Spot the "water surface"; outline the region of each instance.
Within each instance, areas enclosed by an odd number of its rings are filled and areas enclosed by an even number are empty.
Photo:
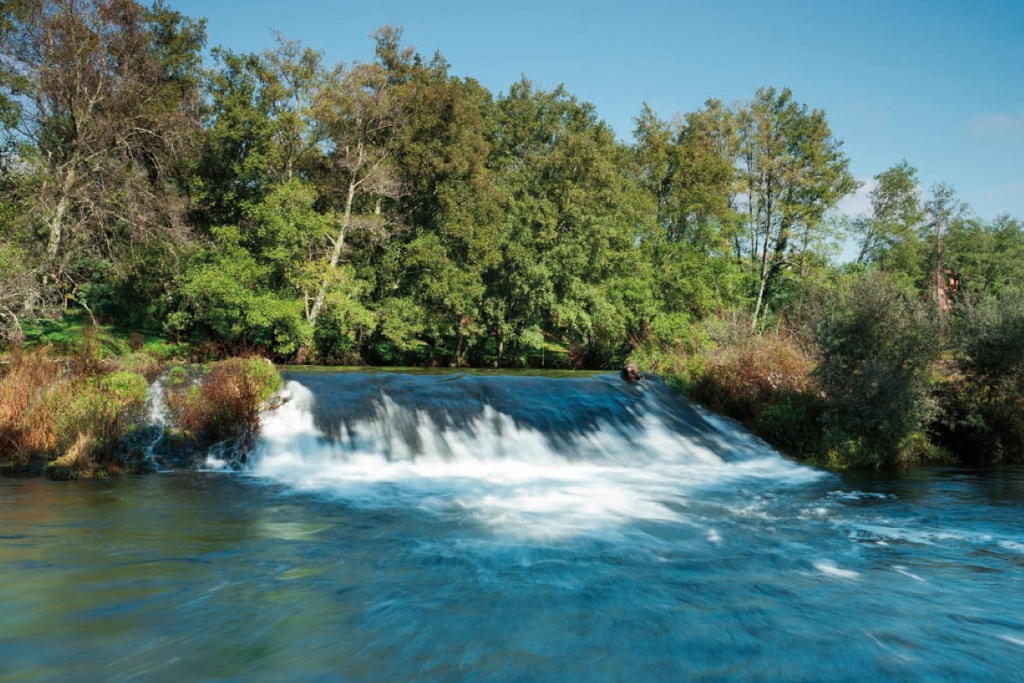
[[[681,403],[656,384],[631,389],[609,377],[549,380],[384,375],[312,376],[290,374],[292,401],[266,420],[259,452],[247,471],[168,473],[96,482],[0,481],[0,680],[472,681],[885,680],[1013,680],[1024,662],[1024,470],[925,469],[899,477],[834,475],[789,463],[731,424]]]

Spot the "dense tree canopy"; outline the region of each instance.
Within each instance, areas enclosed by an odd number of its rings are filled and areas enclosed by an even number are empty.
[[[279,35],[273,48],[256,54],[215,47],[204,69],[205,25],[157,3],[149,8],[132,0],[9,0],[0,9],[0,223],[0,329],[7,340],[21,336],[26,324],[76,305],[99,318],[151,329],[211,350],[251,349],[288,361],[608,367],[628,357],[671,350],[687,353],[716,338],[727,321],[745,318],[758,330],[791,328],[811,346],[817,329],[836,331],[865,319],[849,302],[850,287],[881,277],[908,302],[930,297],[951,317],[1018,294],[1024,245],[1019,220],[1009,216],[982,222],[943,184],[922,192],[915,168],[904,160],[875,176],[870,214],[853,219],[849,235],[860,247],[855,264],[835,264],[838,201],[856,189],[845,154],[823,111],[801,103],[788,88],[765,87],[736,104],[710,99],[699,109],[664,119],[644,104],[630,142],[617,137],[594,109],[561,86],[542,89],[525,77],[496,95],[470,77],[455,76],[440,53],[427,58],[403,43],[401,29],[382,27],[368,61],[331,65],[318,50]],[[827,315],[837,316],[831,326],[815,327]]]

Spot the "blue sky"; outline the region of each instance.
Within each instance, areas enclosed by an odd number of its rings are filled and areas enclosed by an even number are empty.
[[[843,140],[854,174],[864,181],[904,158],[917,167],[924,186],[946,181],[985,219],[1007,212],[1024,219],[1024,0],[800,0],[703,2],[646,0],[606,2],[426,0],[168,0],[171,6],[189,15],[208,17],[209,43],[245,52],[273,46],[272,28],[324,51],[329,62],[372,59],[372,31],[384,24],[404,26],[406,43],[428,56],[439,50],[457,75],[474,77],[497,95],[523,74],[548,89],[563,82],[570,93],[591,102],[622,139],[631,139],[632,121],[646,100],[662,118],[691,111],[712,97],[728,102],[748,98],[762,85],[789,86],[799,101],[826,111],[835,136]],[[862,197],[845,203],[851,213],[867,206]]]

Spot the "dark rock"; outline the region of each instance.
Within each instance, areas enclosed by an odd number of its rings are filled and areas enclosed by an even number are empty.
[[[621,372],[621,376],[627,383],[636,383],[643,379],[643,375],[640,370],[638,365],[635,362],[631,361],[626,363]]]

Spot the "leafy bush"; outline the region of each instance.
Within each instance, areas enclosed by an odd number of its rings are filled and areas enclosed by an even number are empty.
[[[822,397],[814,391],[784,389],[773,396],[763,408],[752,426],[755,432],[771,443],[805,460],[817,462],[823,450],[822,425],[826,404]]]
[[[373,314],[361,306],[358,302],[337,296],[329,298],[328,303],[320,314],[313,335],[313,342],[317,361],[325,364],[348,365],[360,364],[359,344],[361,336],[373,328],[375,321]]]
[[[926,429],[937,412],[932,387],[933,367],[941,351],[939,316],[933,305],[908,293],[895,283],[881,276],[860,280],[850,288],[818,328],[820,361],[813,374],[828,402],[823,416],[828,450],[827,459],[832,466],[880,467],[920,462],[938,454],[934,448],[927,447]]]
[[[174,337],[195,341],[210,339],[224,350],[235,352],[242,348],[262,349],[278,358],[288,358],[308,342],[309,330],[303,315],[302,303],[294,298],[281,296],[267,288],[265,282],[270,276],[268,267],[257,263],[253,256],[242,248],[228,243],[214,253],[207,254],[208,261],[193,264],[180,278],[175,310],[167,317],[165,330]]]
[[[176,414],[178,427],[185,436],[201,447],[224,441],[229,441],[242,451],[248,448],[258,426],[260,408],[280,386],[280,376],[272,364],[261,358],[234,358],[212,364],[196,383],[184,381],[169,385],[168,403]]]
[[[988,463],[1024,461],[1024,296],[1011,294],[1000,298],[991,298],[965,312],[959,338],[955,370],[941,387],[940,399],[944,415],[938,428],[944,440],[963,460]]]

